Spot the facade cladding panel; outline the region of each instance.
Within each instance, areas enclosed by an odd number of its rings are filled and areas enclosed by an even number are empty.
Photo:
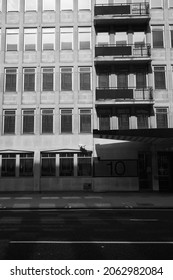
[[[167,0],[136,0],[94,0],[1,0],[0,5],[0,71],[1,75],[0,92],[0,191],[83,191],[97,191],[173,191],[173,176],[171,171],[173,167],[173,101],[172,97],[173,93],[173,0]]]

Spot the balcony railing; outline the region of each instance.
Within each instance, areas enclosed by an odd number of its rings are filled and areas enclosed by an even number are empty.
[[[132,101],[152,101],[153,99],[153,91],[151,87],[147,88],[134,88],[130,87],[128,88],[124,87],[126,88],[96,88],[96,101],[107,100],[118,100],[123,101],[127,100]]]
[[[151,55],[151,46],[149,45],[142,45],[144,44],[138,45],[122,45],[104,44],[100,44],[95,46],[95,55],[96,57],[101,56],[110,56],[133,57],[150,57]]]
[[[148,16],[149,14],[149,3],[133,3],[129,4],[122,3],[118,4],[96,4],[95,7],[94,12],[95,16],[106,15],[111,15],[119,17],[128,16]]]

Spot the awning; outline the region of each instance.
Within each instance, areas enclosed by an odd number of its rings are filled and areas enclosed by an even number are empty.
[[[173,146],[173,128],[166,128],[164,129],[139,129],[119,130],[93,130],[93,134],[94,138],[113,139],[118,140],[142,142],[149,144],[149,143],[160,144],[172,144]]]

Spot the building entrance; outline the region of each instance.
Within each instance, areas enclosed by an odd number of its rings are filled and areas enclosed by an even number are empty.
[[[151,191],[152,189],[152,157],[150,152],[140,152],[138,155],[138,167],[139,181],[139,185],[140,191]]]
[[[173,192],[173,153],[169,152],[159,152],[158,155],[158,168],[159,186],[159,191],[164,192]]]

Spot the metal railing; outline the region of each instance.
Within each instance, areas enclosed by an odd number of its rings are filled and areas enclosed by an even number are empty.
[[[123,100],[144,101],[152,101],[153,99],[153,91],[152,87],[145,87],[141,88],[131,87],[111,87],[107,88],[101,87],[97,87],[96,90],[96,100],[108,100],[112,99]]]
[[[100,43],[95,46],[95,56],[121,56],[144,57],[150,57],[151,55],[151,46],[148,44],[145,45],[141,44],[135,44],[129,45],[131,44],[125,45],[126,44],[121,45],[117,44],[100,44]]]
[[[133,16],[142,15],[149,15],[149,4],[148,2],[144,3],[141,3],[139,0],[139,3],[114,3],[96,4],[95,7],[95,15],[115,15],[120,16],[135,15]]]

